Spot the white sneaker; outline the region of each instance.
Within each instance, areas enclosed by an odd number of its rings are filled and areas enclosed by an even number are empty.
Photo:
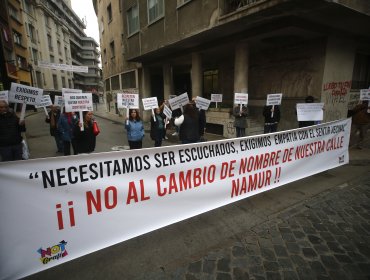
[[[175,132],[171,135],[173,136],[177,136],[178,134],[179,133]]]

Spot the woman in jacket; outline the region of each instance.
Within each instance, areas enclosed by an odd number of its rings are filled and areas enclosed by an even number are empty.
[[[199,114],[198,110],[195,106],[195,104],[189,103],[188,104],[184,106],[184,113],[180,117],[175,119],[174,124],[179,127],[179,137],[182,143],[183,144],[194,143],[199,142],[200,137],[199,132]]]
[[[156,108],[154,111],[154,116],[151,117],[151,127],[150,136],[151,138],[154,142],[154,146],[159,148],[162,144],[162,140],[165,134],[165,117],[163,113],[162,115],[160,108]]]
[[[63,142],[63,147],[64,155],[71,155],[71,144],[73,149],[74,154],[76,154],[76,150],[74,140],[73,130],[75,125],[78,121],[77,116],[73,113],[64,111],[64,113],[60,115],[60,117],[58,121],[57,128],[60,134],[61,138]]]
[[[93,112],[91,111],[87,111],[83,112],[83,124],[84,128],[85,129],[81,130],[82,125],[81,122],[76,123],[74,128],[74,132],[75,148],[76,149],[75,154],[86,153],[91,153],[95,150],[96,142],[96,137],[93,131]]]
[[[233,115],[235,118],[234,122],[234,126],[236,130],[236,137],[242,137],[246,136],[246,134],[245,130],[247,126],[247,118],[248,112],[247,107],[246,107],[242,105],[236,105],[233,109]],[[242,108],[239,107],[242,106]]]
[[[125,127],[127,131],[127,136],[130,149],[138,149],[142,148],[142,140],[144,136],[144,128],[143,123],[141,120],[138,110],[134,109],[130,109],[129,114],[129,118],[126,118],[125,125]]]

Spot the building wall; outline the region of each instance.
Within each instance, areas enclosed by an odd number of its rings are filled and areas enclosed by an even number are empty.
[[[325,103],[325,108],[324,121],[331,121],[346,117],[348,109],[348,104],[350,96],[352,77],[355,59],[356,45],[352,40],[345,38],[340,38],[332,36],[328,40],[326,48],[325,67],[321,95],[321,101]]]

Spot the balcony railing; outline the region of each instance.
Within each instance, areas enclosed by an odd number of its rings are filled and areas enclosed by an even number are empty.
[[[224,0],[225,6],[225,14],[227,14],[235,11],[241,8],[245,7],[249,5],[255,4],[255,3],[264,1],[266,0]]]

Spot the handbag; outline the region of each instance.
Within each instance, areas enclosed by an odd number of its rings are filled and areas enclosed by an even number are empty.
[[[100,132],[100,130],[96,121],[94,119],[93,124],[93,133],[96,137]]]
[[[30,156],[29,149],[26,141],[23,139],[21,143],[22,143],[22,159],[24,160],[28,160]]]

